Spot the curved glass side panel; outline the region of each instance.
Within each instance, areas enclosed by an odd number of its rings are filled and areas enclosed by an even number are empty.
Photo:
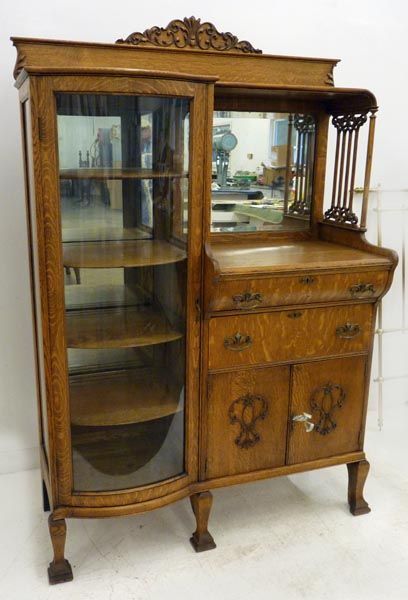
[[[138,487],[170,478],[184,473],[184,443],[187,240],[188,231],[189,100],[180,98],[120,95],[64,94],[56,95],[57,108],[59,164],[66,321],[66,340],[68,361],[74,491],[106,491]]]
[[[312,205],[312,193],[316,122],[312,115],[302,114],[232,111],[215,111],[213,121],[212,195],[211,232],[245,232],[262,230],[277,231],[305,230],[309,228]]]

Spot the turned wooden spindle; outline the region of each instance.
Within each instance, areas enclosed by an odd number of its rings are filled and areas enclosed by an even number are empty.
[[[370,115],[369,130],[367,146],[367,151],[365,172],[364,185],[363,199],[362,204],[360,225],[362,229],[366,227],[368,206],[368,202],[370,183],[372,162],[374,139],[375,128],[376,114],[377,109],[373,109]]]

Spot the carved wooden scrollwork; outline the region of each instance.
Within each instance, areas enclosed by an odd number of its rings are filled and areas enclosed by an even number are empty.
[[[236,351],[241,351],[251,346],[252,344],[252,339],[249,335],[241,334],[238,332],[231,336],[224,339],[224,347],[229,350]]]
[[[374,295],[376,290],[375,289],[374,285],[369,283],[361,283],[351,286],[349,289],[350,293],[352,297],[361,297],[370,296]]]
[[[242,309],[247,308],[254,308],[262,303],[262,295],[259,293],[243,292],[245,293],[234,295],[232,298],[235,306]]]
[[[257,421],[265,419],[268,411],[268,405],[266,399],[260,395],[255,395],[247,394],[238,398],[230,405],[228,413],[231,424],[239,423],[241,429],[235,440],[235,444],[239,447],[245,449],[252,447],[261,440],[260,436],[255,427]]]
[[[314,390],[311,397],[310,402],[312,413],[318,415],[313,419],[315,422],[314,432],[315,431],[322,435],[327,435],[337,427],[337,424],[334,420],[334,412],[342,407],[346,399],[346,392],[339,384],[327,383],[326,384]]]
[[[336,333],[337,337],[348,339],[351,339],[355,337],[360,334],[361,330],[361,329],[360,325],[347,322],[343,325],[336,328]]]
[[[324,215],[324,220],[338,224],[356,227],[358,224],[358,218],[353,209],[353,199],[358,143],[359,128],[367,122],[367,113],[363,112],[354,114],[348,113],[333,116],[332,123],[337,130],[337,134],[335,159],[331,205]]]
[[[245,40],[241,41],[230,32],[219,32],[213,24],[209,22],[200,23],[202,21],[193,16],[189,18],[179,19],[172,20],[165,28],[155,26],[146,30],[142,33],[138,32],[131,33],[126,39],[120,39],[115,42],[121,44],[141,45],[183,48],[192,48],[201,50],[226,51],[242,52],[247,54],[251,53],[260,54],[262,51],[253,47],[249,42]]]
[[[314,154],[314,140],[316,125],[314,116],[309,114],[294,114],[293,119],[293,125],[297,133],[298,138],[296,144],[297,148],[295,166],[295,181],[294,200],[290,205],[288,209],[289,214],[301,216],[306,216],[310,214],[311,206],[311,187],[313,166]],[[288,147],[292,146],[291,136],[291,132],[288,131]]]

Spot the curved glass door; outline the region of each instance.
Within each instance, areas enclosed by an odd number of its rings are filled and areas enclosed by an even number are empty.
[[[165,97],[58,93],[57,98],[59,164],[68,366],[74,491],[104,491],[131,488],[164,480],[184,473],[185,354],[188,209],[189,125],[189,103],[187,99]]]

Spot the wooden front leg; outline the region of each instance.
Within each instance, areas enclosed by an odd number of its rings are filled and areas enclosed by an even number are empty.
[[[370,466],[368,460],[361,460],[363,461],[347,464],[349,481],[348,484],[348,501],[351,513],[356,516],[369,513],[371,509],[363,496],[364,485],[369,471]]]
[[[55,584],[70,581],[73,579],[72,569],[70,563],[65,559],[64,554],[66,535],[66,523],[64,519],[54,520],[52,512],[48,520],[49,528],[54,554],[54,559],[50,564],[48,570],[49,584]]]
[[[195,494],[190,497],[190,500],[194,514],[196,518],[196,530],[190,539],[190,541],[196,552],[200,552],[212,549],[216,547],[214,540],[210,533],[208,531],[208,522],[212,504],[212,495],[209,491]]]
[[[48,493],[44,480],[42,480],[42,492],[43,504],[43,508],[44,512],[49,512],[50,510],[50,505]]]

